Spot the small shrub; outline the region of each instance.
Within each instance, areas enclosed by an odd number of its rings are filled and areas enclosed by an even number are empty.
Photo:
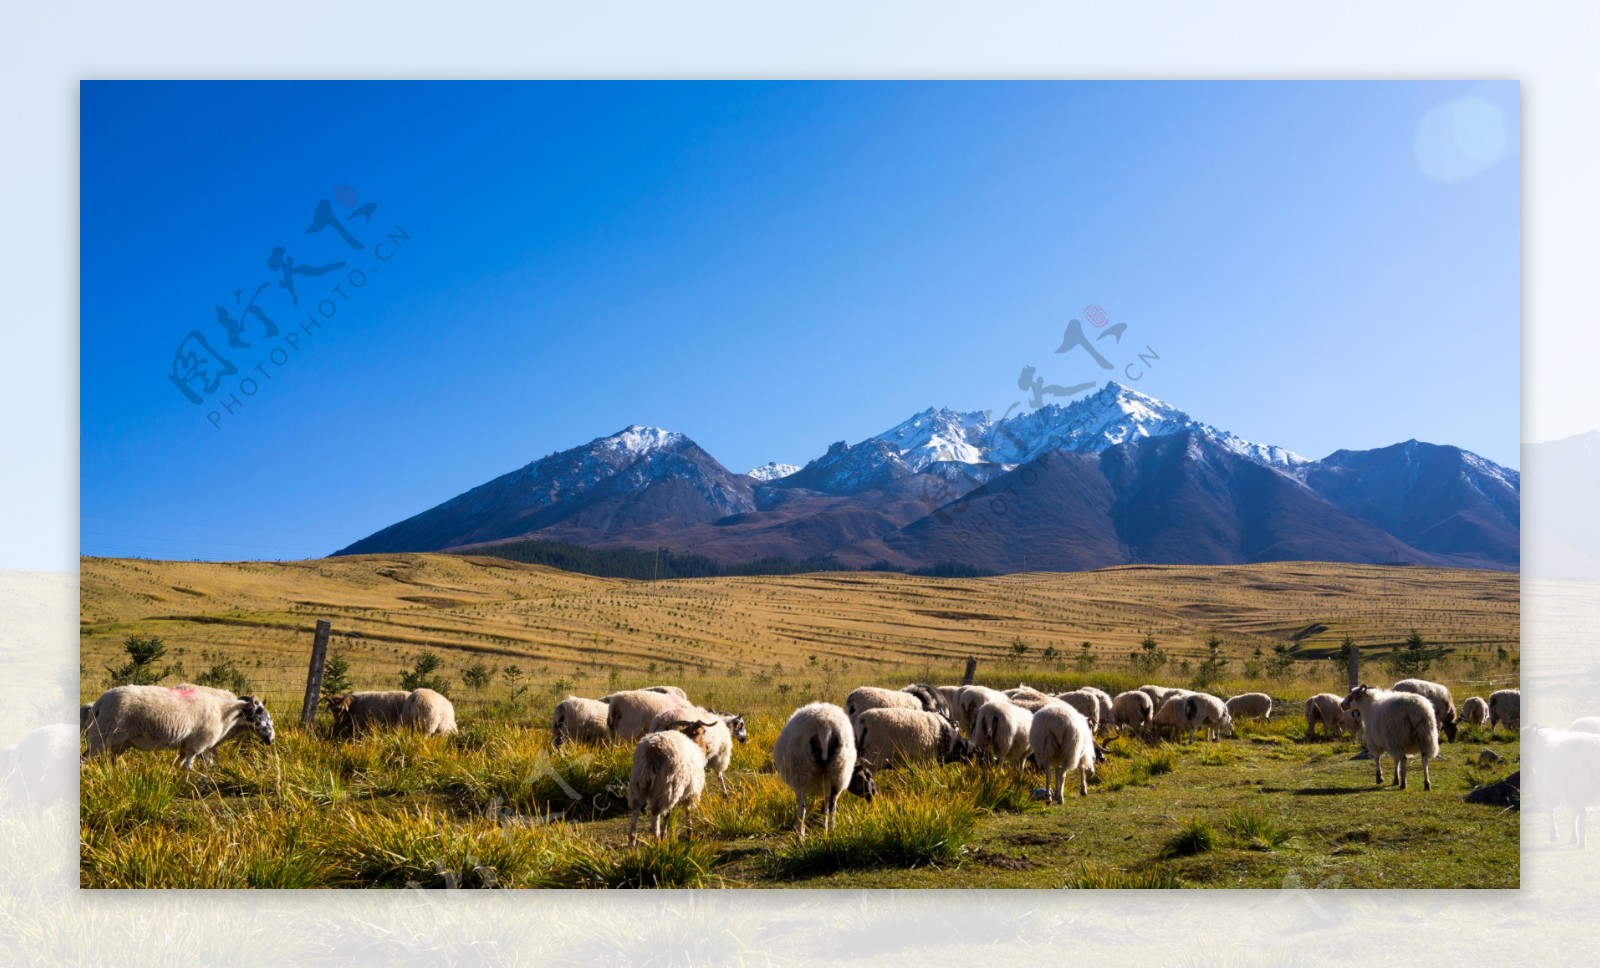
[[[205,672],[194,678],[197,685],[224,689],[241,696],[252,692],[249,680],[229,659],[213,665]]]
[[[1165,843],[1165,854],[1169,856],[1191,856],[1212,850],[1216,844],[1216,832],[1208,822],[1203,819],[1195,818],[1182,823],[1179,832]]]
[[[410,691],[425,688],[430,689],[448,696],[448,682],[442,678],[435,675],[442,665],[442,659],[436,654],[425,650],[415,658],[412,670],[399,672],[401,688]]]

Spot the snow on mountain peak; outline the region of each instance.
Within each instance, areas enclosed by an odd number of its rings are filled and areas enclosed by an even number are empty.
[[[609,437],[600,439],[594,443],[600,447],[634,456],[645,454],[662,448],[676,445],[684,441],[685,437],[682,433],[667,431],[653,426],[632,425]]]
[[[747,476],[764,483],[773,481],[790,475],[802,469],[797,465],[777,462],[773,461],[752,469],[746,472]]]

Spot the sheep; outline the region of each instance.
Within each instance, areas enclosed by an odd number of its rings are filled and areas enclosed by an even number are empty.
[[[1391,691],[1411,693],[1428,699],[1435,712],[1435,716],[1438,728],[1445,738],[1453,742],[1457,737],[1456,711],[1451,694],[1448,688],[1436,682],[1419,679],[1407,679],[1398,682],[1391,687]]]
[[[1361,719],[1360,711],[1355,709],[1341,711],[1340,726],[1354,738],[1358,743],[1365,744],[1365,731]]]
[[[1549,832],[1552,843],[1558,839],[1555,811],[1557,807],[1566,807],[1572,818],[1573,841],[1578,848],[1586,847],[1587,809],[1600,803],[1600,736],[1589,732],[1536,727],[1521,729],[1521,746],[1532,780],[1532,789],[1540,809],[1550,813]]]
[[[132,685],[112,688],[95,701],[89,719],[86,759],[106,752],[113,761],[127,749],[178,751],[176,763],[191,771],[194,759],[230,736],[241,722],[267,745],[272,744],[275,733],[270,715],[260,700],[252,695],[228,699],[193,688]]]
[[[92,719],[93,703],[85,703],[80,706],[80,733],[86,732]]]
[[[1223,701],[1214,695],[1196,692],[1182,698],[1184,705],[1184,717],[1189,730],[1189,738],[1191,742],[1195,739],[1197,729],[1205,726],[1208,739],[1215,741],[1220,737],[1229,738],[1233,737],[1233,726],[1231,717]]]
[[[1092,730],[1097,730],[1099,726],[1100,709],[1098,698],[1093,694],[1081,691],[1072,691],[1054,695],[1054,699],[1058,702],[1063,702],[1077,710],[1090,724]]]
[[[932,761],[947,763],[971,760],[972,746],[968,739],[959,736],[954,725],[944,718],[926,711],[888,708],[866,710],[853,720],[857,745],[858,758],[875,770],[892,762],[902,763]]]
[[[924,710],[922,699],[907,692],[876,687],[864,686],[854,690],[847,696],[844,709],[853,724],[859,715],[867,710],[888,708]]]
[[[1139,687],[1138,690],[1145,693],[1151,698],[1153,710],[1159,711],[1164,702],[1172,697],[1189,692],[1181,688],[1165,687],[1147,684]]]
[[[69,724],[50,724],[30,730],[14,745],[0,748],[0,779],[7,791],[6,810],[10,812],[29,807],[42,811],[58,803],[70,800],[74,790],[74,779],[71,768],[72,760],[78,749],[77,737],[73,733]],[[85,720],[80,708],[80,725]]]
[[[667,725],[666,729],[646,734],[635,746],[628,792],[628,803],[630,814],[629,847],[636,846],[639,814],[645,813],[650,816],[655,841],[662,840],[662,820],[678,805],[683,804],[689,840],[693,838],[693,813],[704,789],[707,757],[705,732],[714,723],[679,719]]]
[[[1157,709],[1150,722],[1158,738],[1162,736],[1163,730],[1168,727],[1172,728],[1174,742],[1178,741],[1182,730],[1188,729],[1188,720],[1184,697],[1175,696],[1168,699]]]
[[[672,729],[674,723],[682,721],[708,721],[704,739],[707,761],[707,770],[715,772],[723,795],[727,795],[727,786],[724,775],[730,764],[734,740],[745,742],[749,739],[743,717],[735,714],[725,714],[692,707],[678,707],[658,714],[650,726],[650,732]]]
[[[1096,697],[1098,704],[1098,713],[1097,720],[1098,728],[1111,729],[1114,721],[1113,698],[1105,691],[1093,686],[1081,686],[1074,692],[1091,694]]]
[[[410,695],[409,691],[396,690],[392,691],[369,691],[326,695],[322,701],[328,708],[333,719],[334,736],[355,736],[370,727],[383,726],[397,726],[401,723],[403,710]]]
[[[1306,736],[1307,741],[1315,739],[1315,728],[1320,724],[1324,729],[1325,738],[1330,740],[1340,736],[1343,730],[1343,710],[1341,706],[1342,698],[1332,693],[1320,693],[1308,698],[1305,704]]]
[[[603,701],[569,695],[555,706],[551,729],[553,746],[558,749],[569,739],[583,744],[603,744],[611,738],[607,723],[608,704]]]
[[[643,688],[647,691],[666,694],[676,697],[684,704],[689,704],[689,699],[685,691],[680,687],[669,685],[660,685]]]
[[[1341,710],[1359,710],[1365,733],[1366,746],[1374,761],[1377,785],[1382,785],[1384,781],[1381,764],[1382,755],[1389,754],[1396,762],[1394,783],[1403,790],[1407,785],[1407,754],[1419,753],[1423,769],[1425,790],[1431,790],[1430,760],[1440,755],[1439,729],[1434,706],[1427,697],[1414,693],[1379,690],[1363,683],[1355,688],[1341,701]]]
[[[972,739],[975,753],[982,763],[992,756],[994,762],[1002,766],[1010,765],[1020,770],[1026,757],[1031,753],[1028,741],[1028,734],[1035,713],[1015,703],[992,701],[980,708],[975,716]]]
[[[1079,776],[1080,797],[1087,794],[1087,777],[1094,773],[1095,759],[1093,733],[1086,718],[1073,707],[1058,703],[1045,707],[1033,715],[1028,737],[1034,764],[1046,773],[1046,802],[1064,803],[1064,786],[1067,773],[1076,769]]]
[[[951,717],[951,708],[947,699],[937,688],[925,683],[914,683],[903,687],[901,691],[917,698],[924,710],[937,713],[949,720]]]
[[[958,699],[960,692],[964,687],[960,685],[943,685],[935,687],[935,690],[944,701],[948,716],[952,719],[957,719]]]
[[[1489,721],[1491,736],[1497,725],[1503,725],[1512,730],[1520,730],[1520,690],[1515,689],[1495,690],[1489,697]]]
[[[973,721],[978,709],[986,703],[996,700],[1010,700],[1006,694],[988,687],[970,685],[962,687],[958,695],[956,709],[957,721],[961,731],[970,737],[973,729]]]
[[[1135,690],[1119,693],[1113,700],[1113,714],[1114,724],[1120,734],[1122,728],[1130,726],[1141,733],[1154,715],[1154,705],[1148,693]]]
[[[674,694],[650,690],[631,690],[614,693],[602,698],[607,704],[607,730],[613,738],[620,741],[635,742],[649,732],[652,721],[662,712],[686,705],[686,701]]]
[[[424,735],[451,734],[457,732],[453,703],[441,694],[429,688],[419,688],[411,692],[402,708],[401,719],[402,724],[421,731]]]
[[[1578,718],[1569,726],[1568,731],[1600,734],[1600,717],[1591,717]]]
[[[1273,707],[1273,700],[1268,694],[1255,692],[1233,696],[1226,701],[1226,710],[1233,719],[1254,718],[1270,721]]]
[[[1459,717],[1462,722],[1480,726],[1486,724],[1489,720],[1489,705],[1482,697],[1474,696],[1465,700],[1461,706],[1459,713]]]
[[[217,751],[222,744],[251,732],[253,728],[248,720],[240,720],[212,747],[201,754],[200,759],[214,765],[217,761]],[[192,691],[209,695],[225,702],[233,702],[239,698],[233,693],[224,689],[187,683],[180,683],[173,688],[180,691]],[[80,722],[83,716],[80,710]]]
[[[1014,690],[1006,692],[1010,702],[1027,710],[1034,712],[1055,701],[1055,698],[1050,695],[1028,687],[1022,686]],[[1091,704],[1095,703],[1094,697],[1089,696]]]
[[[802,707],[795,711],[782,728],[773,748],[773,762],[777,774],[795,793],[798,809],[798,836],[802,841],[806,836],[805,825],[810,798],[821,797],[824,833],[833,830],[839,795],[846,789],[871,803],[877,792],[870,768],[858,761],[854,732],[844,711],[838,706],[818,702]]]

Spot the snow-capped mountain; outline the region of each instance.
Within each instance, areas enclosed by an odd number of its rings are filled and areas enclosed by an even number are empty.
[[[769,462],[746,472],[747,476],[759,482],[766,483],[792,474],[801,469],[799,465],[776,462]]]
[[[952,562],[1004,571],[1021,567],[1073,569],[1128,562],[1226,563],[1291,559],[1517,568],[1520,558],[1520,474],[1460,448],[1412,441],[1367,451],[1340,451],[1315,461],[1279,447],[1251,442],[1192,417],[1171,405],[1112,382],[1087,397],[996,421],[982,413],[930,408],[854,445],[841,441],[802,467],[774,462],[733,474],[682,433],[637,425],[529,464],[342,549],[342,553],[435,551],[530,537],[604,547],[668,547],[730,561],[831,556],[844,564],[916,567]]]

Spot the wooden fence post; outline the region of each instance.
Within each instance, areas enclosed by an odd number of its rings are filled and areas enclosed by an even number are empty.
[[[325,619],[317,620],[311,654],[304,700],[301,716],[301,724],[309,728],[313,723],[319,697],[331,627],[331,622]]]
[[[1349,687],[1352,691],[1360,682],[1360,676],[1359,672],[1360,664],[1360,653],[1359,648],[1352,645],[1350,652],[1349,663]]]
[[[969,656],[967,660],[966,666],[962,681],[962,685],[972,685],[975,678],[975,673],[978,661],[975,656]]]

